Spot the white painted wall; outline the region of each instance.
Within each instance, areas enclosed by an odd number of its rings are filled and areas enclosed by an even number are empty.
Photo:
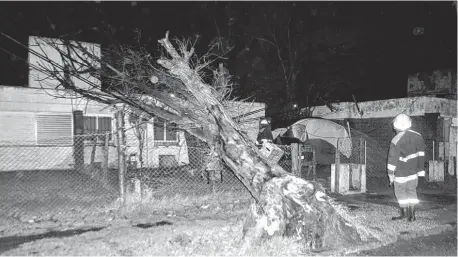
[[[0,86],[0,145],[4,146],[0,148],[0,171],[54,169],[64,169],[73,167],[73,151],[71,146],[54,147],[29,147],[36,144],[36,116],[40,114],[64,114],[72,116],[73,110],[82,110],[85,115],[108,116],[113,116],[113,109],[103,104],[86,100],[75,100],[60,98],[55,98],[40,88]],[[144,159],[148,167],[159,167],[159,155],[175,155],[177,162],[181,165],[188,164],[192,157],[188,156],[187,144],[183,132],[178,134],[178,144],[174,146],[157,146],[154,142],[154,127],[149,123],[147,131],[148,138],[145,146]],[[261,110],[242,118],[242,129],[248,133],[250,140],[256,140],[259,123],[259,118],[264,116],[265,110],[265,105],[260,103],[233,103],[228,107],[231,117],[239,116],[244,113]],[[126,134],[128,154],[138,152],[138,142],[131,129]],[[110,147],[109,156],[109,167],[117,168],[117,156],[115,147]],[[103,157],[100,146],[96,149],[95,162],[101,162]],[[85,149],[85,163],[89,163],[92,147],[88,146]],[[28,147],[19,147],[19,145],[28,145]],[[115,128],[114,120],[111,128]],[[126,127],[130,124],[126,121]],[[8,144],[11,147],[3,147]]]
[[[63,74],[63,69],[60,69],[63,65],[62,57],[56,49],[58,47],[65,52],[66,48],[63,46],[63,42],[60,39],[31,36],[29,39],[29,52],[28,59],[30,64],[29,81],[29,87],[52,89],[59,85],[58,81],[50,78],[45,71],[54,66],[60,74]],[[79,78],[73,77],[71,78],[77,88],[81,88],[86,89],[90,87],[90,85],[84,81],[87,80],[100,86],[101,82],[89,74],[81,74]],[[90,53],[98,57],[101,57],[101,49],[99,44],[89,43],[80,41],[79,43]],[[71,53],[72,58],[82,63],[81,58],[84,58],[84,61],[88,61],[96,67],[100,66],[99,62],[95,60],[91,60],[81,51],[77,51],[77,53]],[[76,69],[80,70],[85,67],[76,65]],[[70,44],[77,45],[77,41],[70,41]],[[44,56],[50,59],[50,62],[40,56]],[[53,90],[50,90],[50,93],[57,93]]]
[[[73,110],[81,110],[86,113],[112,114],[110,110],[103,104],[84,99],[74,100],[66,98],[56,98],[51,94],[48,93],[40,88],[26,87],[22,87],[0,86],[0,112],[38,112],[61,113],[72,113]]]
[[[73,150],[71,146],[48,147],[31,147],[37,143],[36,126],[37,124],[36,119],[37,115],[44,114],[72,115],[73,110],[81,110],[87,114],[96,114],[104,116],[112,116],[111,111],[105,105],[83,99],[76,102],[75,100],[60,98],[55,98],[40,88],[0,86],[0,171],[29,170],[52,169],[65,169],[72,168],[73,164]],[[86,153],[90,152],[90,150],[86,150]]]

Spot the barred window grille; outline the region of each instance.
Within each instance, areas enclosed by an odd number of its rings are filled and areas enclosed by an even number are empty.
[[[112,137],[111,133],[112,131],[112,119],[111,117],[89,116],[84,116],[84,134],[88,135],[95,134],[101,134],[110,133],[109,138],[110,141]]]
[[[106,117],[88,116],[84,116],[84,133],[87,134],[102,134],[113,131],[112,130],[112,118],[110,117]]]

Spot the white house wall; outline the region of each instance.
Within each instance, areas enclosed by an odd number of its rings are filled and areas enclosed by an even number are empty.
[[[42,88],[54,88],[59,85],[59,82],[50,78],[43,70],[40,66],[48,67],[48,69],[52,66],[51,62],[45,61],[40,56],[45,56],[55,63],[54,68],[63,74],[63,70],[58,68],[58,64],[61,68],[63,64],[62,58],[57,50],[47,42],[52,42],[61,46],[63,42],[57,39],[32,36],[29,39],[29,50],[30,48],[28,59],[31,65],[29,75],[29,87]],[[86,89],[90,87],[90,84],[86,83],[85,80],[89,80],[90,82],[100,86],[100,81],[88,74],[81,74],[80,76],[82,79],[74,77],[71,78],[76,87]],[[78,42],[92,54],[99,57],[101,56],[100,45],[86,42]],[[78,56],[85,56],[82,52],[79,52],[78,55],[72,53],[72,57],[78,60]],[[78,66],[77,62],[75,65],[77,69],[83,68]],[[95,65],[99,66],[98,62],[92,61]],[[76,44],[75,41],[70,41],[71,44]],[[91,61],[87,60],[86,56],[85,61]],[[62,50],[64,49],[62,45]]]
[[[110,144],[108,150],[108,167],[113,169],[117,169],[118,165],[118,151],[116,146],[112,144]],[[84,146],[84,163],[86,164],[90,164],[91,162],[91,156],[93,148],[93,146],[88,144]],[[96,148],[94,162],[96,162],[103,163],[104,153],[103,154],[103,149],[101,146],[97,146]],[[72,161],[72,166],[73,164],[73,159]]]
[[[10,146],[6,147],[0,146],[0,172],[24,170],[60,170],[71,169],[73,165],[73,147],[69,146],[63,147],[44,147],[22,146]]]
[[[4,145],[8,145],[27,144],[36,142],[36,130],[35,113],[29,112],[19,112],[5,111],[7,112],[0,111],[0,144]]]
[[[186,142],[184,132],[178,132],[178,144],[165,146],[159,145],[155,143],[154,134],[154,127],[151,122],[147,124],[145,145],[144,143],[143,157],[144,167],[153,168],[159,168],[159,159],[161,155],[173,155],[178,165],[186,165],[193,161],[198,161],[192,158],[199,158],[196,156],[189,156]],[[253,112],[253,114],[245,115],[241,120],[241,129],[248,134],[249,139],[255,141],[259,130],[259,119],[265,115],[265,105],[261,103],[226,102],[224,105],[231,117],[236,117],[248,113]],[[138,140],[134,133],[134,131],[128,122],[126,114],[126,133],[127,155],[136,154],[138,160],[139,152],[138,145]],[[141,167],[138,162],[138,167]]]
[[[103,104],[82,99],[76,100],[65,98],[54,98],[55,93],[48,94],[51,90],[47,92],[40,88],[0,86],[0,156],[1,160],[0,171],[55,169],[68,169],[73,167],[73,146],[47,147],[35,146],[37,141],[36,128],[36,116],[42,114],[63,114],[72,116],[74,110],[81,110],[85,115],[104,116],[114,117],[113,109]],[[150,124],[147,130],[148,139],[145,145],[144,159],[146,166],[154,168],[159,166],[159,155],[174,155],[179,165],[185,165],[192,161],[193,156],[188,156],[187,144],[183,132],[178,132],[178,144],[170,146],[157,146],[154,141],[154,127]],[[249,136],[250,140],[256,140],[260,117],[264,117],[266,105],[258,103],[233,103],[229,108],[230,116],[235,117],[249,112],[261,110],[255,113],[247,115],[241,119],[242,123],[241,127]],[[138,152],[138,142],[132,130],[127,130],[126,134],[128,154]],[[109,167],[117,168],[117,151],[115,147],[110,147],[109,154]],[[89,163],[92,150],[92,146],[86,146],[84,151],[85,163]],[[95,162],[101,162],[103,157],[101,147],[96,147]],[[111,127],[115,128],[114,118]],[[130,125],[126,120],[126,127]],[[19,145],[27,145],[26,147]]]
[[[148,154],[148,159],[145,160],[145,166],[152,168],[158,168],[160,163],[159,160],[161,155],[171,155],[175,157],[176,163],[180,166],[186,165],[190,163],[190,158],[194,158],[188,156],[188,151],[186,141],[182,140],[181,145],[173,146],[159,146],[149,147],[145,148],[145,155]],[[192,161],[196,161],[195,159]],[[198,156],[194,157],[195,158]]]
[[[35,146],[37,142],[36,127],[36,121],[37,115],[44,114],[72,115],[73,110],[81,110],[87,114],[94,113],[105,116],[112,116],[111,112],[105,105],[82,99],[77,101],[63,98],[55,98],[40,88],[14,87],[4,86],[0,86],[0,171],[29,170],[54,169],[68,169],[73,167],[73,147],[69,145],[56,147]],[[87,149],[85,152],[85,157],[91,151]]]
[[[62,93],[52,93],[49,89],[47,94],[42,88],[20,87],[0,86],[0,112],[30,112],[67,113],[71,114],[75,110],[80,110],[86,113],[94,113],[112,115],[112,113],[106,105],[96,102],[83,99],[74,100],[66,98],[55,98],[54,95]]]
[[[154,127],[152,122],[148,122],[146,126],[145,139],[143,150],[143,159],[144,167],[149,168],[159,168],[159,156],[164,155],[173,155],[176,161],[179,166],[189,164],[189,160],[186,142],[184,132],[180,131],[177,134],[178,141],[176,145],[169,145],[167,146],[157,145],[154,138]],[[137,161],[139,161],[139,142],[135,134],[133,129],[127,121],[127,114],[126,116],[126,133],[125,131],[126,139],[126,145],[127,157],[131,154],[136,154],[137,158]],[[137,162],[137,166],[140,167],[140,163]]]

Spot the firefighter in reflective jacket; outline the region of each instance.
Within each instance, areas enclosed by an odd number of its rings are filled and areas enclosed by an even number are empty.
[[[415,213],[415,205],[420,202],[417,197],[418,176],[425,176],[424,165],[425,145],[422,135],[410,129],[412,123],[411,118],[405,114],[400,114],[394,118],[393,124],[397,134],[392,140],[390,145],[387,168],[390,181],[390,185],[394,183],[394,191],[400,207],[401,215],[397,217],[393,217],[392,220],[398,220],[406,217],[411,222],[416,220]]]

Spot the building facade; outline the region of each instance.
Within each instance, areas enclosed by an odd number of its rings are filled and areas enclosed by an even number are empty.
[[[457,140],[457,101],[453,99],[447,99],[428,96],[419,96],[414,97],[384,100],[363,102],[356,104],[351,102],[347,102],[333,105],[337,110],[331,111],[327,106],[317,106],[314,110],[314,116],[332,120],[345,126],[350,125],[350,128],[363,133],[377,141],[385,152],[381,153],[380,162],[385,161],[391,140],[395,134],[392,124],[394,117],[398,114],[405,113],[412,117],[412,129],[422,134],[425,140],[426,146],[425,160],[443,160],[448,163],[452,163],[456,164]]]
[[[60,98],[55,98],[56,91],[39,88],[0,86],[0,171],[59,169],[70,169],[74,167],[74,140],[85,140],[84,157],[84,163],[101,162],[103,157],[102,141],[96,143],[94,160],[90,160],[95,142],[88,139],[87,135],[111,133],[109,148],[109,167],[116,168],[118,164],[116,145],[114,109],[106,105],[84,99]],[[156,168],[162,165],[185,165],[189,163],[188,148],[184,132],[170,129],[167,121],[158,121],[153,119],[141,125],[143,129],[143,167]],[[249,103],[235,102],[227,104],[228,112],[243,124],[242,128],[251,140],[256,140],[260,118],[265,115],[265,105],[260,103]],[[136,125],[129,122],[129,114],[124,116],[127,156],[134,156],[139,160],[139,140],[136,133]],[[84,126],[83,136],[75,136],[74,130],[75,120],[74,111],[82,111]]]

